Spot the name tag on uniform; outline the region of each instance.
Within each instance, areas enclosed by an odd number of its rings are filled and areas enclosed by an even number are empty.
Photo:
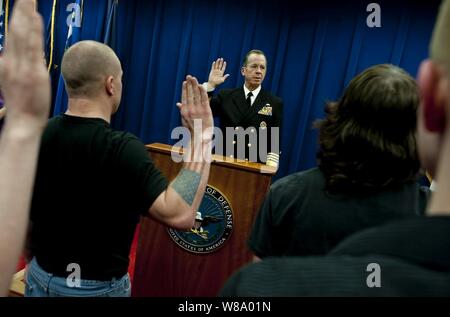
[[[272,108],[270,104],[265,104],[267,105],[263,107],[258,113],[259,114],[267,116],[272,116]]]

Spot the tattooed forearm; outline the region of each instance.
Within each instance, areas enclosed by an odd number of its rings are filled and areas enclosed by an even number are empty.
[[[180,173],[176,178],[172,184],[172,188],[180,195],[187,204],[191,206],[193,202],[199,186],[201,179],[201,174],[187,169],[182,169]]]

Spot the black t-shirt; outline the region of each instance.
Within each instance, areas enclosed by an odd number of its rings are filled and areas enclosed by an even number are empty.
[[[31,217],[32,225],[30,247],[39,264],[48,272],[64,277],[71,273],[66,271],[68,264],[75,263],[81,266],[81,279],[106,280],[126,274],[128,268],[130,248],[137,223],[141,215],[145,215],[154,201],[168,186],[167,181],[155,167],[150,159],[143,143],[131,134],[112,130],[107,122],[98,118],[85,118],[63,115],[51,119],[43,135],[31,209]]]
[[[330,255],[340,255],[363,256],[371,254],[377,254],[396,257],[411,263],[418,264],[423,267],[437,271],[445,271],[450,272],[450,252],[448,252],[450,244],[450,216],[430,216],[428,217],[417,217],[412,219],[397,221],[381,226],[370,228],[357,233],[345,239],[335,248],[330,253]]]
[[[269,193],[256,219],[249,241],[249,247],[258,257],[326,254],[343,239],[353,233],[366,228],[382,224],[390,220],[424,214],[429,190],[421,187],[413,181],[397,188],[393,188],[375,194],[363,196],[338,194],[330,194],[325,189],[325,177],[318,167],[313,169],[288,176],[281,179],[272,185]]]
[[[268,296],[450,296],[450,253],[448,252],[450,243],[450,216],[440,217],[418,217],[391,222],[385,225],[364,230],[349,237],[326,256],[275,257],[247,266],[236,273],[227,282],[221,293],[222,296],[243,296],[247,297]],[[375,270],[372,264],[379,265],[379,274],[380,287],[369,287],[368,281],[373,281]]]

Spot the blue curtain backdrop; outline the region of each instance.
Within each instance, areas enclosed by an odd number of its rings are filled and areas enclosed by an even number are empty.
[[[52,93],[54,102],[51,113],[58,114],[65,111],[67,103],[67,97],[60,72],[60,66],[62,57],[66,49],[78,41],[87,39],[99,41],[103,41],[104,37],[107,32],[109,7],[113,1],[109,0],[97,1],[71,0],[42,0],[38,2],[38,9],[43,16],[45,22],[46,32],[46,56],[48,62],[52,61],[50,67],[50,71],[52,83]],[[71,4],[75,4],[79,6],[80,10],[80,27],[73,25],[71,32],[69,34],[69,24],[68,20],[72,21],[74,10]],[[54,16],[54,29],[52,33],[52,16]],[[53,58],[50,59],[51,52],[53,52]],[[52,40],[51,34],[54,35]]]
[[[400,66],[415,76],[421,60],[427,57],[428,45],[440,1],[315,1],[314,4],[292,3],[288,1],[188,0],[120,0],[116,11],[115,26],[111,35],[114,40],[113,46],[122,62],[124,70],[124,88],[121,106],[113,121],[113,127],[134,133],[146,143],[159,142],[172,144],[176,141],[170,139],[172,129],[180,124],[180,117],[175,104],[180,98],[181,83],[186,74],[194,74],[201,81],[206,81],[212,61],[219,57],[225,58],[228,63],[227,72],[232,74],[222,88],[241,86],[243,81],[240,71],[242,58],[248,50],[256,48],[266,52],[268,63],[268,71],[263,87],[284,99],[284,116],[281,164],[277,177],[316,166],[317,132],[312,127],[313,122],[324,115],[323,109],[326,101],[338,98],[352,77],[369,66],[380,63],[390,63]],[[104,40],[109,19],[108,0],[85,1],[80,39]],[[57,88],[60,62],[67,38],[67,5],[75,0],[57,1],[54,64],[52,74],[54,93]],[[377,2],[381,7],[382,28],[368,28],[366,6],[372,2]],[[39,9],[48,24],[51,18],[52,0],[40,0]]]

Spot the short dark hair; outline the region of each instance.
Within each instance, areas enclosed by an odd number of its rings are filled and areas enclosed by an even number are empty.
[[[419,102],[419,97],[417,85],[414,79],[403,70],[393,65],[384,64],[371,67],[357,76],[350,82],[339,102],[329,102],[326,107],[326,118],[316,123],[316,127],[320,128],[318,160],[319,166],[325,176],[327,190],[332,191],[357,193],[378,191],[389,186],[399,185],[415,179],[420,167],[415,140],[416,114]]]
[[[254,50],[250,50],[245,56],[243,60],[243,66],[247,66],[249,56],[252,54],[264,55],[262,56],[266,57],[265,53],[263,51],[256,49],[252,49]]]

